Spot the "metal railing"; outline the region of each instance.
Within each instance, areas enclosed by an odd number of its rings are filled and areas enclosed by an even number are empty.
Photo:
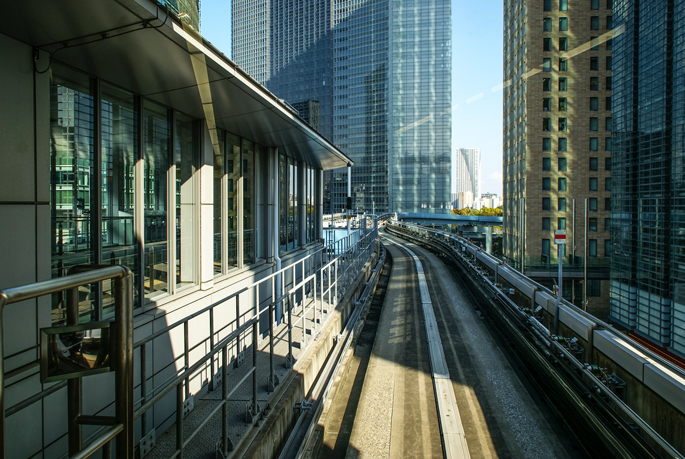
[[[7,289],[0,291],[0,384],[0,405],[2,412],[0,419],[0,451],[3,457],[7,457],[5,432],[6,418],[35,403],[66,386],[68,398],[68,437],[69,453],[72,458],[84,458],[103,447],[103,457],[111,457],[111,439],[116,439],[117,458],[127,458],[134,445],[133,412],[131,408],[133,395],[133,276],[130,270],[124,266],[91,267],[88,271],[48,280],[25,286]],[[112,418],[100,416],[83,416],[81,412],[81,377],[77,377],[64,382],[53,385],[5,410],[5,377],[3,344],[4,326],[2,320],[4,308],[11,304],[67,290],[67,325],[74,325],[79,323],[78,302],[78,287],[114,279],[115,314],[111,360],[115,374],[115,416]],[[81,425],[106,425],[88,439],[86,447],[82,448]],[[38,355],[35,361],[40,362]]]
[[[301,331],[301,350],[310,344],[306,334],[309,329],[313,337],[317,329],[324,326],[326,314],[333,309],[373,252],[378,238],[377,227],[365,232],[356,243],[351,243],[352,236],[346,237],[316,251],[304,258],[150,335],[135,343],[134,348],[139,350],[140,359],[135,364],[140,376],[140,397],[135,403],[135,419],[141,418],[142,438],[149,434],[147,419],[148,412],[169,393],[176,392],[176,448],[171,458],[183,457],[184,448],[217,413],[222,412],[222,435],[218,447],[225,458],[232,449],[232,443],[228,435],[228,400],[250,378],[252,383],[252,396],[245,408],[245,421],[250,423],[256,420],[261,411],[257,398],[257,345],[263,335],[269,338],[269,359],[268,390],[272,392],[279,383],[275,369],[274,345],[287,339],[289,348],[286,363],[291,369],[295,362],[293,355],[294,330]],[[173,359],[184,363],[175,375],[148,391],[147,347],[153,340],[172,333],[181,327],[183,331],[183,353]],[[186,438],[183,404],[191,396],[190,382],[199,372],[210,370],[211,386],[216,387],[221,379],[222,400]],[[229,391],[227,380],[229,365],[241,366],[248,345],[252,345],[252,366]],[[189,337],[191,321],[204,321],[191,326],[208,327],[210,335],[192,344]],[[286,329],[277,337],[276,330],[280,312],[287,314]],[[204,346],[210,351],[193,361],[190,354]],[[226,316],[226,305],[234,310],[235,319],[222,321]],[[293,320],[293,313],[298,313],[298,318]],[[260,331],[260,323],[267,329]]]

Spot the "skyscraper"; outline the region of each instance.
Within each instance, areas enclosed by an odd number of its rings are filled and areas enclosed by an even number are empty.
[[[319,101],[319,130],[352,158],[353,209],[385,211],[420,211],[449,212],[449,182],[451,130],[450,100],[451,84],[451,3],[446,0],[431,0],[420,2],[377,0],[362,2],[358,0],[233,0],[233,58],[272,92],[295,106],[306,100]],[[323,211],[340,211],[345,205],[347,193],[347,170],[339,170],[325,176],[331,205]]]
[[[681,353],[685,352],[685,206],[685,89],[680,83],[685,75],[681,58],[685,39],[685,3],[664,0],[640,1],[615,0],[614,7],[616,21],[615,26],[624,32],[614,39],[615,82],[613,106],[614,120],[612,163],[612,232],[610,318],[663,346],[667,346]]]
[[[561,255],[569,273],[564,276],[564,296],[581,306],[586,297],[588,311],[605,318],[608,313],[609,241],[611,169],[612,19],[611,0],[591,0],[572,3],[567,0],[544,0],[527,3],[521,0],[506,0],[504,6],[504,130],[503,134],[504,208],[504,254],[515,267],[547,284],[552,285],[550,265],[557,263],[557,248],[553,242],[555,230],[566,230],[568,243]]]
[[[465,192],[471,192],[474,200],[480,199],[481,157],[480,149],[472,148],[457,148],[453,154],[452,173],[452,188],[454,193]]]

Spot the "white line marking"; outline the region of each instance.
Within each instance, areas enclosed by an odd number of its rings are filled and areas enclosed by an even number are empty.
[[[436,403],[439,416],[439,421],[444,452],[447,459],[470,458],[468,447],[445,357],[444,351],[440,337],[436,319],[427,286],[426,279],[421,262],[413,252],[403,245],[396,242],[394,244],[406,250],[414,260],[418,275],[422,307],[427,336]]]

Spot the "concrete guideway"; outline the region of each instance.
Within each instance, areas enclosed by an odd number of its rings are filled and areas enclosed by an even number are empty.
[[[422,308],[427,336],[434,389],[440,424],[440,429],[445,457],[449,459],[455,458],[470,458],[469,451],[453,387],[449,383],[450,377],[440,336],[422,264],[418,257],[409,249],[397,243],[413,258],[417,272]]]
[[[391,238],[411,247],[422,261],[428,291],[432,300],[452,385],[470,452],[473,457],[522,457],[529,458],[550,457],[569,458],[567,442],[562,443],[551,429],[549,420],[545,418],[505,357],[466,295],[455,281],[449,269],[434,255],[416,246],[394,238]]]
[[[368,366],[364,380],[346,454],[347,458],[386,458],[391,457],[414,458],[443,457],[439,423],[430,371],[429,354],[423,316],[420,310],[421,298],[413,261],[403,251],[391,245],[385,245],[393,260],[393,265]],[[335,409],[347,410],[346,405]]]

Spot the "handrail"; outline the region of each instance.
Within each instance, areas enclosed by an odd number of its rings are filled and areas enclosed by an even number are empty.
[[[81,408],[80,391],[80,377],[68,381],[69,425],[69,453],[75,457],[86,457],[107,444],[115,437],[117,442],[117,458],[130,458],[133,451],[134,434],[131,403],[133,392],[133,351],[132,347],[133,329],[133,296],[132,273],[126,266],[106,266],[22,286],[10,288],[0,291],[0,408],[2,412],[0,418],[0,454],[6,456],[6,438],[5,381],[3,339],[4,332],[3,313],[6,306],[26,300],[67,290],[71,292],[81,286],[114,279],[115,309],[115,318],[113,334],[112,359],[116,376],[116,390],[115,405],[116,418],[121,428],[116,426],[102,433],[82,450],[80,427],[76,426],[72,416],[79,417]],[[36,402],[57,390],[51,387],[31,397]],[[20,402],[11,408],[13,413],[19,410],[25,404]],[[72,299],[70,307],[78,309],[77,300]],[[71,318],[78,323],[78,312]]]

